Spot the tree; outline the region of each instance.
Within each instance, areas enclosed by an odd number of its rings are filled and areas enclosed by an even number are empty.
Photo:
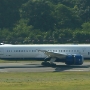
[[[56,26],[58,29],[65,28],[69,28],[74,29],[78,27],[80,27],[80,22],[78,17],[76,16],[78,15],[74,15],[76,14],[72,11],[74,10],[62,4],[58,4],[57,6],[56,4],[55,11],[55,15],[54,15],[56,19]]]
[[[28,37],[31,32],[33,28],[32,26],[28,26],[27,23],[28,25],[28,20],[21,19],[20,21],[19,19],[19,21],[15,26],[13,29],[14,34],[12,35],[17,36],[15,38],[21,37],[26,38],[24,37]]]
[[[52,15],[51,14],[52,11],[50,10],[52,10],[49,4],[50,3],[44,0],[29,0],[28,2],[24,4],[20,10],[20,12],[21,18],[25,18],[24,19],[28,18],[29,20],[29,25],[35,26],[34,27],[35,29],[39,29],[45,31],[49,31],[47,30],[53,29],[54,24],[54,20]]]
[[[76,13],[82,20],[82,23],[90,21],[90,0],[76,0],[75,2],[75,6],[77,6]]]
[[[0,28],[8,28],[13,27],[14,24],[20,19],[19,10],[19,9],[23,3],[27,1],[28,0],[24,1],[26,0],[0,0]]]
[[[82,24],[82,29],[85,31],[90,32],[90,22],[87,22]]]

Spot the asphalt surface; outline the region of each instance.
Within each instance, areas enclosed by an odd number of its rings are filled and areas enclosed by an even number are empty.
[[[90,62],[84,62],[84,64],[79,66],[75,65],[76,66],[71,65],[73,66],[68,66],[63,63],[55,63],[58,65],[55,67],[45,67],[41,65],[41,62],[21,62],[17,63],[18,62],[14,63],[0,63],[0,72],[57,72],[68,71],[72,72],[70,71],[90,71]]]

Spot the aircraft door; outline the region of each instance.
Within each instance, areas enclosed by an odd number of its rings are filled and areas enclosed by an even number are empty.
[[[0,57],[1,59],[4,54],[4,52],[3,48],[0,48]]]
[[[86,48],[82,48],[80,51],[80,54],[84,56],[86,56]]]
[[[4,53],[4,51],[1,47],[0,49],[0,55],[3,55]]]

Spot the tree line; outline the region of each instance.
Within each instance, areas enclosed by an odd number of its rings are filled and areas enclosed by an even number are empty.
[[[60,44],[65,43],[90,43],[90,21],[90,1],[88,0],[0,0],[0,42],[6,43],[19,44],[49,44],[49,43],[53,44],[60,43]]]

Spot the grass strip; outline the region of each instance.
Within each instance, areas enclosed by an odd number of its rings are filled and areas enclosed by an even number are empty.
[[[0,90],[60,90],[58,89],[65,90],[90,90],[90,72],[47,72],[43,73],[0,73]]]

